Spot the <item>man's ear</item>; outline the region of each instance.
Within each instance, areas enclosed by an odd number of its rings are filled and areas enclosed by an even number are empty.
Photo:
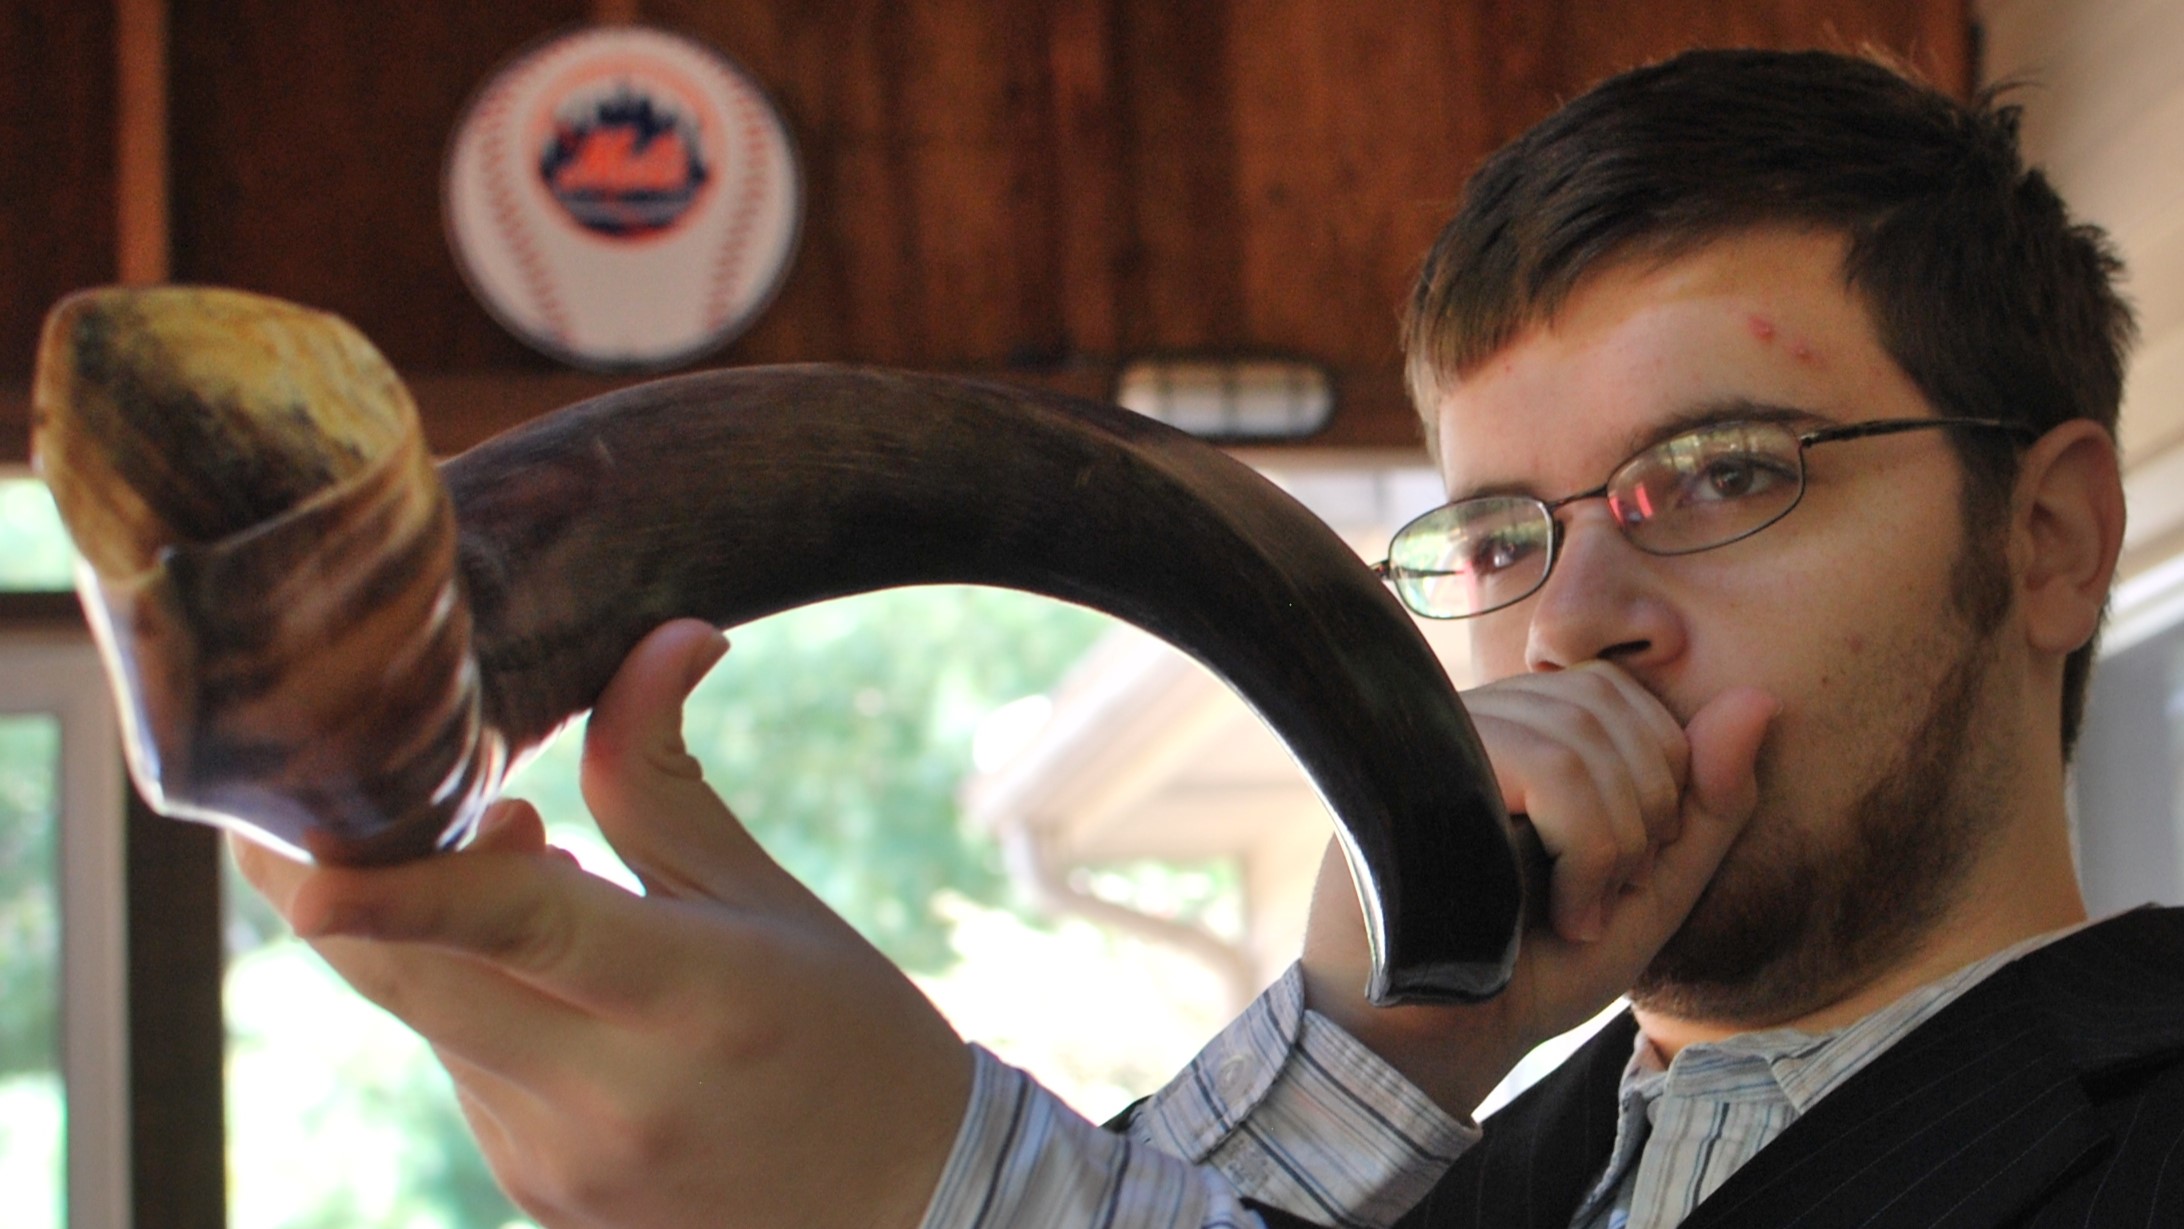
[[[2028,450],[2022,461],[2013,504],[2011,556],[2015,568],[2019,606],[2031,646],[2065,655],[2087,642],[2097,631],[2120,553],[2126,516],[2117,446],[2107,431],[2091,420],[2075,419],[2051,429]]]

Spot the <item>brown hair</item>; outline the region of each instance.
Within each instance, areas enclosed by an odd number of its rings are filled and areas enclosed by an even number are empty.
[[[1846,236],[1845,281],[1869,305],[1883,346],[1941,415],[2021,420],[2041,432],[2071,418],[2090,418],[2115,433],[2132,314],[2112,284],[2122,265],[2100,229],[2072,221],[2044,175],[2023,165],[2018,148],[2019,108],[1998,104],[1993,90],[1966,105],[1878,61],[1820,52],[1697,51],[1604,81],[1490,156],[1468,183],[1458,214],[1439,235],[1416,283],[1403,329],[1410,387],[1434,443],[1433,409],[1448,380],[1477,366],[1530,325],[1549,319],[1588,272],[1633,254],[1670,258],[1728,234],[1763,226],[1806,226]],[[1964,506],[1968,535],[1991,534],[2006,521],[2018,452],[1994,433],[1951,433],[1968,471]],[[2085,645],[2067,660],[2061,731],[2066,755],[2077,734],[2094,645]]]

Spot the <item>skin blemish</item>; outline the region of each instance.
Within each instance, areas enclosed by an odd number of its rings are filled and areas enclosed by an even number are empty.
[[[1818,356],[1811,344],[1802,340],[1794,341],[1790,348],[1790,353],[1795,360],[1806,365],[1818,365]]]
[[[1755,338],[1764,343],[1770,343],[1775,339],[1777,328],[1773,321],[1765,316],[1757,314],[1753,314],[1747,317],[1747,328]]]

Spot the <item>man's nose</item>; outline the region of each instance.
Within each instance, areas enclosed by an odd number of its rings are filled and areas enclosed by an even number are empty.
[[[1590,501],[1564,510],[1562,541],[1553,571],[1531,604],[1525,666],[1532,671],[1552,671],[1595,659],[1608,660],[1634,671],[1671,661],[1684,650],[1684,628],[1679,614],[1656,583],[1653,557],[1639,550],[1623,535],[1604,501]]]

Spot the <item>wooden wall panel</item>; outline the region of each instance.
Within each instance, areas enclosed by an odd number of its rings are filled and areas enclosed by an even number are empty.
[[[1392,369],[1397,362],[1396,327],[1401,301],[1420,258],[1453,208],[1463,178],[1488,146],[1477,75],[1447,31],[1445,8],[1419,5],[1410,21],[1390,21],[1378,5],[1348,7],[1307,0],[1284,0],[1257,8],[1250,35],[1233,49],[1242,291],[1251,337],[1275,348],[1319,355],[1349,369]]]
[[[1778,0],[1764,5],[1742,0],[1674,0],[1668,3],[1621,0],[1615,4],[1573,6],[1559,28],[1563,43],[1551,53],[1578,81],[1587,81],[1694,45],[1812,47],[1848,52],[1876,49],[1903,59],[1933,82],[1960,93],[1970,88],[1969,17],[1966,5],[1875,0]],[[1520,126],[1538,117],[1513,116]]]
[[[177,280],[218,282],[287,297],[339,312],[361,327],[400,366],[421,369],[550,366],[496,327],[465,290],[441,234],[438,184],[446,140],[469,94],[501,60],[535,38],[584,19],[583,0],[506,0],[490,5],[448,4],[433,0],[172,0],[173,272]]]
[[[1132,0],[1119,9],[1116,72],[1121,109],[1116,120],[1124,142],[1123,169],[1127,179],[1129,230],[1120,236],[1121,266],[1114,307],[1120,345],[1124,351],[1220,348],[1249,344],[1238,270],[1244,224],[1237,197],[1234,98],[1230,58],[1239,13],[1248,12],[1250,0],[1238,4],[1172,5]]]
[[[26,380],[31,369],[37,329],[47,307],[68,290],[112,280],[116,274],[113,10],[104,5],[73,0],[18,0],[0,7],[0,225],[0,385]],[[0,461],[22,446],[0,447]]]
[[[1061,290],[1060,335],[1066,347],[1090,354],[1117,354],[1124,348],[1116,305],[1125,263],[1120,237],[1128,232],[1131,180],[1124,163],[1125,135],[1113,118],[1123,106],[1123,86],[1114,73],[1117,37],[1108,0],[1058,0],[1048,7],[1047,108],[1051,119],[1046,142],[1055,171],[1052,212],[1056,249],[1056,284]]]
[[[626,0],[614,7],[715,44],[749,68],[781,104],[806,159],[809,212],[797,261],[777,300],[749,333],[706,363],[843,360],[995,374],[1104,395],[1117,362],[1134,354],[1214,349],[1295,352],[1334,366],[1343,406],[1319,445],[1408,448],[1418,437],[1401,389],[1394,323],[1416,263],[1482,155],[1602,75],[1694,45],[1883,46],[1961,90],[1970,76],[1967,0],[853,0]],[[496,65],[534,39],[604,10],[596,0],[510,0],[490,7],[423,0],[172,0],[173,256],[176,277],[240,285],[328,307],[360,324],[416,382],[437,447],[455,448],[608,380],[569,374],[507,336],[467,294],[440,233],[437,184],[446,138],[463,104]],[[66,121],[106,151],[104,80],[66,83]],[[95,53],[102,6],[43,0],[10,21],[75,22]],[[15,303],[87,277],[53,265]],[[70,192],[97,195],[105,164],[94,157]],[[20,305],[0,315],[0,336],[27,336]],[[7,451],[8,396],[0,391],[0,456]]]
[[[1056,183],[1049,141],[1048,16],[1043,6],[948,0],[909,5],[820,1],[791,8],[658,3],[646,7],[646,17],[724,48],[766,84],[790,118],[806,158],[811,207],[796,270],[772,309],[733,350],[734,361],[783,361],[829,355],[875,362],[951,367],[988,365],[1063,349]]]

